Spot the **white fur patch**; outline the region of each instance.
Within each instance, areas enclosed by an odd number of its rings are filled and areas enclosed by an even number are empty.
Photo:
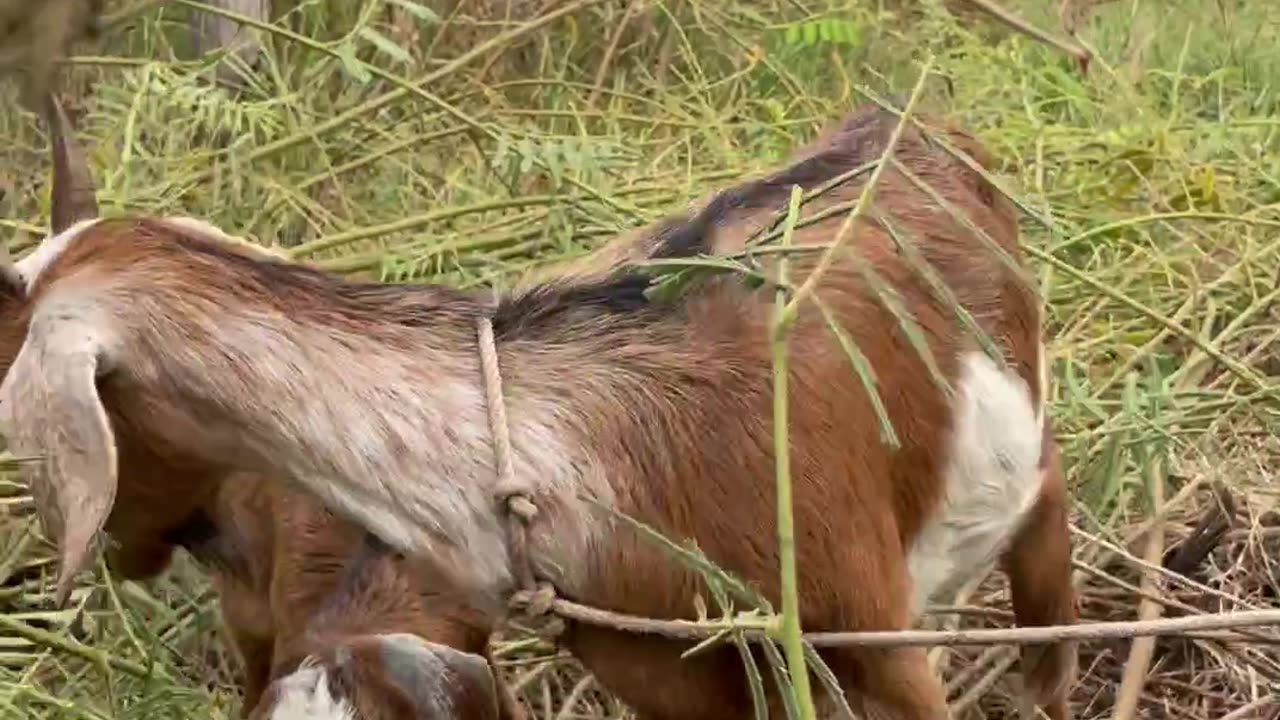
[[[59,234],[48,237],[34,250],[15,264],[18,274],[25,284],[26,292],[30,291],[41,274],[48,267],[86,230],[100,221],[96,218],[78,221]]]
[[[269,716],[269,720],[355,720],[355,710],[346,699],[336,697],[330,688],[327,674],[323,668],[316,665],[312,658],[307,658],[295,672],[277,681],[278,689],[274,706]]]
[[[244,243],[244,240],[230,235],[221,229],[203,220],[186,216],[168,216],[163,218],[162,222],[176,229],[188,234],[207,236],[223,242],[236,243]]]
[[[1042,443],[1041,410],[1033,406],[1027,384],[1014,373],[1001,371],[985,353],[975,352],[962,358],[953,417],[953,431],[946,448],[943,474],[946,496],[937,515],[927,523],[913,543],[908,562],[915,588],[912,608],[918,614],[929,601],[944,602],[969,578],[994,564],[1003,546],[1037,498],[1042,480],[1039,464]]]
[[[252,251],[271,257],[289,260],[288,254],[282,250],[257,244],[244,238],[230,235],[220,228],[200,219],[184,216],[167,216],[161,221],[177,230],[189,235],[201,236],[228,244],[245,247]]]
[[[100,222],[102,218],[93,218],[79,221],[60,233],[46,238],[32,252],[16,263],[17,271],[28,292],[33,288],[39,276],[89,228]],[[229,244],[243,246],[267,256],[288,259],[287,254],[274,248],[264,247],[232,235],[205,221],[183,216],[164,217],[161,221],[181,232],[204,237]]]

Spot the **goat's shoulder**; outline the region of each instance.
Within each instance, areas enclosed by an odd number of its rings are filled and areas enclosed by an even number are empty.
[[[74,277],[79,290],[90,276],[120,298],[146,296],[154,309],[168,302],[163,312],[176,312],[178,308],[230,309],[235,307],[362,333],[420,327],[439,328],[457,320],[476,316],[478,305],[469,294],[441,286],[350,281],[307,265],[291,262],[264,250],[235,239],[198,220],[138,217],[97,221],[79,230],[73,241],[54,243],[62,249],[39,268],[44,279],[36,283],[33,296],[49,286]],[[129,313],[137,312],[135,305],[126,304]]]
[[[135,263],[143,257],[156,257],[157,252],[172,248],[165,245],[179,241],[196,242],[250,258],[267,261],[284,261],[287,257],[278,250],[266,248],[229,234],[206,221],[182,216],[162,217],[134,216],[130,217],[85,219],[44,240],[29,254],[17,263],[18,275],[28,291],[34,290],[43,279],[58,277],[91,261],[97,266],[114,267]]]

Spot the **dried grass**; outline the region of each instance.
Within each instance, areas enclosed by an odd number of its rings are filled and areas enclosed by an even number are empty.
[[[340,272],[476,286],[501,281],[546,262],[571,257],[746,172],[764,169],[868,92],[884,98],[912,87],[926,52],[947,81],[927,87],[925,106],[953,113],[978,131],[1007,163],[1000,180],[1028,211],[1023,230],[1048,300],[1055,366],[1054,406],[1073,489],[1082,608],[1085,620],[1133,620],[1141,603],[1143,530],[1157,526],[1177,573],[1152,576],[1163,616],[1279,605],[1276,407],[1280,328],[1276,268],[1280,247],[1280,41],[1280,9],[1268,3],[1130,0],[1098,7],[1080,35],[1097,53],[1087,80],[1054,50],[962,28],[927,7],[908,23],[880,15],[877,2],[655,0],[624,24],[624,7],[596,1],[516,38],[511,23],[453,22],[408,21],[373,3],[305,2],[267,40],[263,65],[237,97],[202,84],[210,68],[186,57],[180,25],[189,7],[150,8],[115,27],[109,44],[71,62],[70,79],[93,92],[75,108],[108,209],[190,213]],[[208,583],[188,562],[147,586],[99,579],[76,593],[69,612],[45,612],[51,554],[31,529],[23,488],[0,478],[0,696],[0,718],[234,718],[236,666],[220,637]],[[1280,718],[1280,631],[1156,639],[1137,718]],[[553,648],[513,630],[497,640],[503,671],[537,718],[617,718],[628,713]],[[45,144],[33,119],[5,102],[0,115],[0,220],[18,254],[31,247],[47,222]],[[965,719],[1014,717],[1012,653],[999,647],[943,650],[951,697]],[[1086,645],[1073,702],[1079,718],[1111,718],[1130,641],[1107,641]],[[965,602],[960,627],[1001,627],[1010,623],[1003,579],[993,575]],[[363,16],[372,32],[416,44],[401,58],[351,28]],[[1057,21],[1044,3],[1005,3],[1046,28]],[[1164,515],[1153,523],[1148,500],[1154,482],[1163,483]],[[1214,514],[1227,492],[1233,500],[1230,524]]]

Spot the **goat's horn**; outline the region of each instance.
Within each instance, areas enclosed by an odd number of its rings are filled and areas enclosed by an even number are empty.
[[[69,121],[61,104],[53,93],[46,94],[46,119],[49,126],[53,171],[51,198],[51,223],[53,234],[60,233],[79,221],[96,218],[98,213],[93,180],[81,148],[75,141]]]

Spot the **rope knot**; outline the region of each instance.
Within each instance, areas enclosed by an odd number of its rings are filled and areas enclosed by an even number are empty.
[[[539,582],[531,589],[522,589],[515,592],[509,600],[508,607],[512,614],[520,618],[522,624],[529,630],[546,639],[554,639],[563,634],[565,627],[564,620],[552,613],[557,596],[554,586],[547,582]]]
[[[527,526],[537,516],[538,510],[536,506],[524,492],[516,492],[507,496],[505,500],[506,507],[508,512]]]
[[[537,582],[534,588],[518,590],[512,596],[509,602],[509,607],[522,614],[535,617],[548,614],[553,607],[556,597],[556,592],[554,586],[547,582]]]

